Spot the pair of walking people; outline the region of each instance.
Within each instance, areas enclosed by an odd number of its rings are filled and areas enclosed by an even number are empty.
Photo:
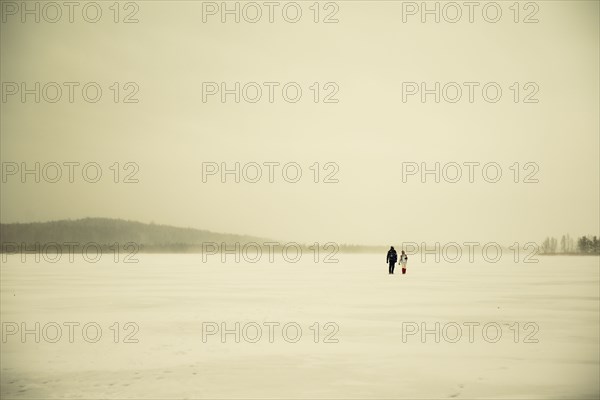
[[[386,261],[389,265],[389,274],[394,274],[395,265],[398,260],[398,255],[396,251],[392,245],[387,254]],[[400,263],[402,267],[402,274],[406,274],[406,266],[408,258],[404,251],[402,249],[400,257]]]

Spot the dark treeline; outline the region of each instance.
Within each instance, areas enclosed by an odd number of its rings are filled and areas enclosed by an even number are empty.
[[[553,237],[547,237],[541,244],[539,253],[548,255],[555,254],[574,254],[572,255],[588,254],[595,255],[600,254],[600,242],[597,236],[584,236],[580,237],[576,240],[572,238],[568,234],[562,236],[559,240]]]
[[[3,252],[7,246],[17,244],[35,252],[36,247],[52,244],[57,244],[64,249],[70,246],[77,249],[89,243],[108,249],[116,243],[121,247],[131,242],[142,250],[150,250],[174,252],[197,246],[204,242],[244,243],[268,241],[267,239],[244,235],[240,235],[217,233],[211,231],[143,223],[118,219],[98,218],[86,218],[77,220],[64,220],[48,222],[0,224],[0,242]]]
[[[226,234],[190,228],[184,228],[116,219],[100,218],[86,218],[77,220],[66,220],[47,222],[0,224],[0,253],[43,252],[71,252],[92,251],[99,248],[106,253],[121,251],[132,253],[142,252],[149,253],[191,253],[231,251],[237,245],[250,252],[256,250],[255,242],[264,250],[274,249],[279,250],[286,246],[299,247],[303,250],[316,252],[315,244],[309,243],[280,242],[275,240],[245,235]],[[548,255],[559,254],[600,254],[600,244],[597,236],[583,236],[575,240],[568,235],[564,235],[559,239],[548,237],[541,243],[539,253]],[[330,243],[317,243],[322,254],[347,253],[385,253],[390,246],[372,246]],[[420,243],[419,249],[426,244]]]
[[[253,236],[217,233],[210,231],[136,222],[118,219],[98,218],[86,218],[75,220],[64,220],[47,222],[0,224],[0,253],[58,253],[69,253],[92,252],[99,249],[108,254],[119,251],[128,254],[141,252],[146,253],[190,253],[215,252],[219,253],[234,250],[236,245],[245,251],[252,252],[257,250],[256,244],[260,245],[261,251],[280,250],[285,246],[299,248],[306,252],[317,251],[314,243],[305,243],[285,242]],[[384,252],[388,249],[384,246],[365,246],[331,243],[318,243],[317,246],[323,255],[339,253],[349,253]]]

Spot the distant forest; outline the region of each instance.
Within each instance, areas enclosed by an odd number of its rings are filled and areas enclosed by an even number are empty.
[[[559,254],[600,254],[600,242],[597,236],[585,236],[579,237],[576,241],[567,234],[561,237],[560,241],[553,237],[548,237],[541,243],[540,250],[540,254],[544,254],[548,255]]]
[[[267,242],[279,242],[281,246],[287,243],[271,239],[252,236],[220,233],[190,228],[185,228],[117,219],[101,218],[87,218],[75,220],[65,220],[46,222],[0,224],[0,253],[53,251],[51,247],[60,247],[62,251],[80,251],[87,243],[93,243],[104,249],[124,248],[133,243],[138,251],[149,253],[200,253],[204,243],[226,244],[228,249],[238,242],[241,246],[251,243],[263,245]],[[575,240],[568,235],[563,235],[560,240],[548,237],[540,244],[539,253],[547,255],[596,255],[600,254],[600,244],[597,236],[583,236]],[[347,244],[335,244],[337,251],[344,253],[385,253],[390,246],[371,246]],[[327,243],[319,243],[319,247],[327,251],[334,251]],[[304,249],[311,249],[314,243],[298,244]]]
[[[93,243],[104,250],[113,251],[116,245],[121,248],[132,250],[127,244],[132,243],[137,251],[148,253],[201,253],[203,244],[214,243],[220,246],[223,242],[230,250],[237,242],[241,246],[254,242],[265,248],[264,244],[270,242],[280,243],[273,248],[278,249],[287,243],[271,239],[246,235],[227,234],[189,228],[184,228],[116,219],[100,218],[86,218],[75,220],[65,220],[46,222],[0,224],[0,253],[29,252],[33,253],[40,252],[71,251],[80,252],[86,244]],[[363,246],[342,244],[337,247],[337,251],[350,253],[379,252],[387,251],[386,246]],[[319,247],[330,252],[334,250],[331,246],[327,247],[327,243],[319,243]],[[302,249],[313,249],[314,244],[298,243]]]
[[[269,239],[243,235],[216,233],[211,231],[143,223],[118,219],[98,218],[86,218],[77,220],[66,220],[38,223],[22,223],[0,224],[0,243],[3,251],[7,251],[8,243],[24,244],[26,249],[35,251],[35,244],[41,244],[56,243],[62,246],[66,243],[77,243],[81,245],[88,243],[95,243],[102,247],[108,247],[118,243],[121,247],[129,243],[135,243],[143,251],[161,251],[168,252],[187,251],[194,247],[201,246],[202,242],[233,243],[265,242]]]

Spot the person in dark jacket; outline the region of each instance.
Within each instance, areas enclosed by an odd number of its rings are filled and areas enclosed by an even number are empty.
[[[386,262],[387,263],[389,263],[389,274],[394,274],[395,263],[397,262],[397,253],[392,245],[390,249],[387,253]]]

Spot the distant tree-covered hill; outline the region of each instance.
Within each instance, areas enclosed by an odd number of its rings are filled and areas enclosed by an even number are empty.
[[[269,239],[243,235],[217,233],[205,230],[144,223],[119,219],[97,218],[87,218],[75,220],[63,220],[47,222],[23,223],[0,224],[0,242],[3,248],[5,243],[13,243],[30,245],[52,243],[62,243],[74,242],[82,244],[92,242],[101,245],[110,245],[114,243],[124,244],[130,242],[135,243],[143,248],[165,249],[200,245],[204,242],[233,243],[265,242]]]

